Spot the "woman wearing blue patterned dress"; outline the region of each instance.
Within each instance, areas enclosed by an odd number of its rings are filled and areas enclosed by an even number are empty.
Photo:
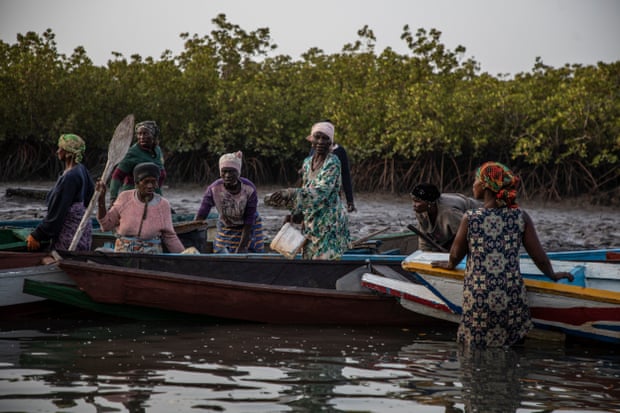
[[[516,200],[519,178],[504,165],[496,162],[488,162],[478,168],[473,186],[474,197],[483,201],[483,207],[467,211],[462,220],[450,252],[448,262],[434,262],[433,266],[452,269],[467,255],[464,283],[462,314],[456,340],[468,347],[492,347],[509,346],[520,342],[533,326],[527,300],[526,290],[519,266],[520,249],[522,244],[538,268],[548,277],[556,281],[563,278],[574,279],[570,273],[555,272],[539,241],[533,222],[527,213],[518,207]]]
[[[333,142],[334,132],[334,126],[329,122],[319,122],[312,126],[310,138],[315,152],[304,160],[302,168],[302,184],[300,188],[289,188],[285,190],[276,192],[270,197],[276,202],[285,201],[293,206],[291,212],[293,216],[303,213],[303,233],[308,238],[303,248],[303,258],[308,259],[338,259],[349,248],[350,238],[346,208],[340,196],[341,184],[341,163],[337,156],[330,152],[330,148]]]

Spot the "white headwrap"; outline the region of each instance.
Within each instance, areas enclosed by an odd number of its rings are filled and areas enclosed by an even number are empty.
[[[242,151],[238,151],[234,153],[228,153],[221,156],[219,160],[219,167],[220,171],[225,167],[235,168],[239,174],[240,173],[242,164]]]
[[[332,142],[333,144],[334,138],[334,125],[330,122],[318,122],[312,126],[310,136],[307,137],[308,140],[312,140],[312,135],[316,132],[320,132],[326,135],[330,138],[330,142]]]

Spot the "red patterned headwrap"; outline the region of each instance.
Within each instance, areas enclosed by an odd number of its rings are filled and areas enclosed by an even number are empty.
[[[481,181],[485,189],[489,189],[496,193],[496,201],[499,207],[506,206],[512,208],[517,208],[516,198],[518,186],[520,182],[520,178],[516,175],[506,166],[498,162],[486,162],[477,169],[476,178]]]

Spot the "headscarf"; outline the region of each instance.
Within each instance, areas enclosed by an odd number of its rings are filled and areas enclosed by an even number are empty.
[[[499,207],[517,208],[516,198],[518,186],[520,182],[520,178],[516,175],[506,166],[498,162],[490,162],[485,163],[479,167],[476,173],[476,178],[482,182],[483,188],[488,189],[496,193],[496,202]]]
[[[154,121],[146,120],[148,121],[143,121],[136,124],[135,129],[136,135],[140,128],[144,127],[144,128],[148,129],[155,140],[159,139],[160,130],[158,126],[155,121]]]
[[[133,170],[134,182],[136,185],[142,180],[148,177],[153,177],[158,180],[160,176],[160,169],[155,163],[149,162],[143,162],[145,163],[140,163],[135,166]]]
[[[427,202],[435,202],[440,196],[440,192],[436,186],[432,184],[428,183],[422,183],[415,186],[412,191],[411,194],[413,197]]]
[[[315,132],[320,132],[324,134],[330,138],[330,142],[333,143],[334,141],[334,125],[331,122],[325,121],[319,122],[314,124],[311,129],[311,134],[306,138],[311,141],[313,136]]]
[[[219,168],[221,173],[222,168],[226,167],[233,168],[240,174],[241,170],[242,162],[242,152],[238,151],[234,153],[228,153],[221,156],[219,160]]]
[[[75,162],[79,163],[82,161],[84,152],[86,148],[85,142],[82,138],[77,135],[73,134],[64,134],[59,137],[58,143],[58,147],[74,155]]]

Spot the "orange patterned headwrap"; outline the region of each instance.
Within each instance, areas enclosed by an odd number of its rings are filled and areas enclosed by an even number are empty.
[[[485,189],[489,189],[495,193],[498,206],[502,207],[506,206],[512,208],[517,208],[516,197],[518,186],[520,182],[520,178],[516,175],[506,166],[498,162],[486,162],[477,169],[476,178],[481,181]]]

